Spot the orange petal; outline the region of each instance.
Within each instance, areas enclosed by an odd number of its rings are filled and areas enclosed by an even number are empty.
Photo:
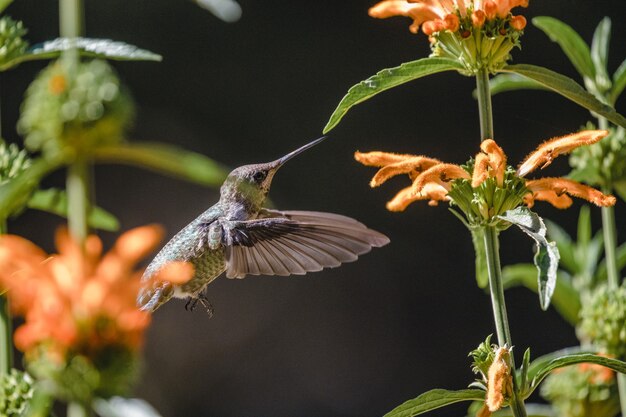
[[[609,134],[607,130],[590,130],[577,133],[551,139],[543,143],[533,152],[527,156],[517,170],[517,174],[522,177],[538,168],[544,168],[551,164],[553,159],[562,154],[566,154],[579,147],[596,143]]]
[[[575,197],[584,199],[599,206],[613,206],[616,202],[616,198],[611,195],[606,195],[599,191],[593,188],[565,178],[542,178],[542,179],[527,181],[525,186],[534,193],[539,192],[552,191],[558,196],[565,194]],[[551,199],[547,201],[552,203]]]
[[[561,209],[567,209],[572,205],[573,201],[567,194],[563,194],[559,195],[555,191],[551,190],[544,190],[540,191],[536,191],[528,194],[524,197],[524,202],[529,208],[533,207],[535,200],[544,201],[548,202],[556,208]]]
[[[159,225],[153,224],[132,229],[126,232],[119,237],[115,245],[113,250],[126,260],[134,264],[145,257],[153,251],[154,251],[163,238],[164,232],[163,228]]]
[[[408,174],[415,175],[416,173],[420,173],[429,168],[442,162],[435,159],[429,158],[422,156],[414,156],[405,160],[387,165],[380,169],[373,178],[370,183],[370,187],[376,187],[381,185],[391,177],[402,174]]]
[[[385,152],[375,151],[366,153],[362,153],[357,150],[354,155],[355,159],[356,160],[364,165],[369,166],[382,167],[387,165],[396,163],[400,162],[417,157],[416,155],[406,154],[400,154]]]
[[[164,267],[159,270],[153,279],[156,281],[167,282],[177,285],[181,285],[189,281],[194,276],[195,270],[193,265],[190,262],[176,261],[167,263]]]
[[[449,190],[449,185],[447,183],[455,179],[463,178],[470,179],[470,175],[465,170],[459,166],[454,164],[446,164],[442,163],[429,168],[417,177],[413,184],[414,193],[418,194],[426,184],[432,182],[440,185]]]
[[[485,139],[481,144],[481,150],[488,156],[489,160],[490,167],[492,171],[491,175],[495,177],[497,182],[498,186],[502,187],[504,180],[504,176],[506,168],[507,157],[501,147],[498,146],[494,140],[490,139]]]
[[[489,161],[489,157],[483,153],[476,154],[473,173],[472,180],[472,187],[476,188],[476,187],[480,186],[483,182],[489,178],[489,170],[490,166]]]

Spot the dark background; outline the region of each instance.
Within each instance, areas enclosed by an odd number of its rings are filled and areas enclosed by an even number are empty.
[[[146,343],[145,372],[135,394],[154,404],[165,417],[200,416],[378,416],[404,401],[434,387],[462,389],[473,379],[466,354],[494,330],[489,297],[475,285],[473,252],[468,232],[445,208],[414,204],[404,213],[389,213],[383,205],[408,181],[403,177],[372,191],[367,184],[375,170],[358,165],[351,156],[355,150],[383,150],[423,154],[459,164],[478,151],[479,137],[477,106],[471,95],[474,80],[446,72],[386,92],[352,110],[326,142],[288,163],[275,178],[271,196],[278,208],[330,211],[349,215],[390,236],[391,244],[340,268],[300,277],[255,277],[239,281],[220,278],[211,285],[208,295],[217,312],[211,320],[200,310],[189,314],[181,301],[172,301],[156,313]],[[350,86],[381,69],[429,55],[427,37],[408,33],[409,19],[373,20],[366,13],[374,1],[241,1],[244,17],[236,24],[225,24],[187,0],[86,0],[86,35],[122,40],[163,54],[163,63],[114,63],[139,106],[132,139],[174,143],[210,156],[231,167],[274,159],[318,136],[337,103]],[[129,167],[99,166],[96,170],[98,204],[118,214],[124,229],[152,222],[164,224],[170,236],[219,198],[217,192]],[[557,95],[543,92],[514,92],[493,98],[496,138],[515,164],[543,140],[577,130],[589,117],[587,112]],[[536,295],[522,288],[506,291],[516,354],[531,346],[533,357],[577,343],[574,332],[553,310],[541,312]],[[614,18],[610,68],[613,72],[625,55],[624,0],[532,0],[530,9],[516,11],[528,17],[551,14],[574,26],[588,42],[603,15]],[[24,20],[32,43],[57,37],[57,1],[19,0],[7,10],[12,17]],[[514,62],[540,64],[579,79],[562,53],[544,34],[529,24],[521,51],[514,50]],[[13,130],[25,87],[45,64],[32,62],[1,76],[4,131],[9,140],[18,140]],[[11,224],[12,232],[23,234],[50,250],[54,227],[62,220],[30,211]],[[502,263],[531,262],[532,242],[518,231],[511,230],[502,235]],[[542,216],[560,221],[573,233],[580,202],[564,213],[540,203],[536,208]],[[434,412],[432,416],[462,416],[466,403]],[[564,175],[567,171],[567,158],[562,158],[542,175]],[[624,203],[620,201],[618,220],[620,238],[624,239]],[[47,180],[50,185],[62,185],[62,171]],[[600,227],[599,210],[593,209],[594,227]],[[114,234],[100,234],[110,243]],[[617,109],[626,112],[623,98]]]

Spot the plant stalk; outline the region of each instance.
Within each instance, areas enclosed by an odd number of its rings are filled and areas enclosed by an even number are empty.
[[[481,134],[481,140],[490,139],[494,139],[493,116],[492,109],[491,96],[489,82],[489,73],[486,68],[482,68],[476,75],[477,96],[479,109],[480,128]]]
[[[84,9],[82,0],[60,0],[59,5],[59,13],[60,33],[61,37],[72,38],[81,36],[84,32]]]
[[[616,290],[620,285],[619,271],[617,265],[616,257],[617,233],[614,207],[601,207],[603,233],[608,281],[608,285],[611,290]]]
[[[9,374],[12,367],[13,361],[12,328],[12,319],[9,308],[9,300],[5,293],[0,296],[0,375]],[[0,221],[0,234],[5,234],[7,231],[6,219],[5,220]]]
[[[87,161],[78,155],[73,163],[69,165],[67,174],[66,185],[68,200],[68,220],[70,233],[81,245],[87,236],[88,232],[87,218],[90,207],[90,195],[91,173]],[[59,0],[59,11],[60,33],[62,37],[73,38],[82,36],[84,29],[84,9],[82,0]],[[64,53],[63,59],[69,64],[68,76],[73,77],[74,70],[79,61],[78,52],[73,48]]]
[[[489,281],[492,305],[498,341],[498,346],[506,346],[510,348],[513,346],[509,327],[502,280],[502,276],[499,252],[498,232],[494,226],[486,226],[484,232],[484,241]],[[527,415],[523,399],[519,395],[519,388],[517,384],[515,373],[515,365],[513,354],[511,354],[509,363],[513,385],[513,393],[510,400],[510,407],[515,417],[526,417]]]
[[[90,179],[90,172],[89,167],[86,161],[78,158],[75,162],[69,165],[67,174],[66,187],[68,202],[68,217],[69,229],[72,235],[77,241],[82,243],[86,239],[88,232],[88,227],[87,218],[90,205],[89,201]]]
[[[602,218],[602,222],[607,272],[608,288],[616,291],[621,284],[619,274],[616,258],[617,236],[617,232],[614,207],[601,207]],[[626,375],[618,373],[617,378],[621,410],[623,416],[626,416]],[[611,192],[609,188],[602,191],[607,194]]]

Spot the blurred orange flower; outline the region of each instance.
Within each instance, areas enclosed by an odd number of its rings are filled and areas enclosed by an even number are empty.
[[[121,347],[134,352],[142,345],[144,332],[150,322],[150,315],[137,309],[136,302],[141,271],[135,270],[135,265],[152,251],[161,240],[163,233],[159,226],[151,225],[133,229],[121,235],[111,250],[102,256],[102,242],[96,235],[88,236],[83,248],[71,238],[66,229],[60,229],[55,237],[59,254],[49,255],[30,241],[15,235],[0,236],[0,285],[5,288],[15,313],[24,317],[25,323],[15,330],[14,340],[17,348],[27,354],[42,346],[50,353],[62,360],[69,354],[80,354],[91,357],[107,347]],[[191,265],[185,264],[181,267],[164,269],[163,274],[176,274],[176,277],[158,277],[167,280],[180,279],[181,275],[190,278],[193,272]]]
[[[429,205],[436,205],[441,201],[451,201],[448,192],[452,189],[454,180],[462,179],[471,181],[471,187],[475,189],[488,179],[493,177],[498,188],[505,188],[505,175],[507,168],[507,159],[502,149],[491,139],[487,139],[481,143],[481,152],[477,154],[473,162],[473,169],[471,173],[458,165],[444,163],[434,159],[422,156],[393,154],[378,151],[367,153],[355,152],[355,159],[365,165],[382,167],[374,177],[369,185],[376,187],[395,175],[408,174],[412,181],[412,185],[400,191],[386,206],[391,211],[403,211],[410,203],[420,200],[429,200]],[[599,206],[610,206],[616,203],[615,197],[604,194],[593,188],[565,178],[542,178],[537,180],[525,180],[525,190],[524,203],[531,207],[536,200],[546,201],[558,208],[568,208],[572,203],[571,196],[585,199]],[[538,168],[543,168],[550,164],[556,156],[567,153],[580,146],[596,143],[609,133],[603,130],[596,130],[577,133],[549,140],[541,145],[525,159],[515,174],[521,178]]]
[[[424,33],[428,35],[444,30],[455,32],[459,29],[459,18],[464,19],[468,18],[477,26],[482,26],[486,20],[492,20],[496,18],[506,18],[514,7],[528,7],[528,0],[384,0],[369,9],[369,15],[376,18],[387,18],[393,16],[403,16],[413,18],[413,23],[410,27],[410,32],[417,33],[421,25]],[[526,22],[522,16],[513,16],[512,20],[516,30],[522,30]]]

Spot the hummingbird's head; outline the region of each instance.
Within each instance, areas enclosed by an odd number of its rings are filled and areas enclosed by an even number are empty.
[[[272,180],[276,172],[285,162],[322,141],[326,137],[322,137],[301,147],[274,161],[267,163],[248,165],[242,166],[235,169],[230,173],[221,188],[221,195],[222,199],[246,200],[256,207],[261,207],[270,189]]]

